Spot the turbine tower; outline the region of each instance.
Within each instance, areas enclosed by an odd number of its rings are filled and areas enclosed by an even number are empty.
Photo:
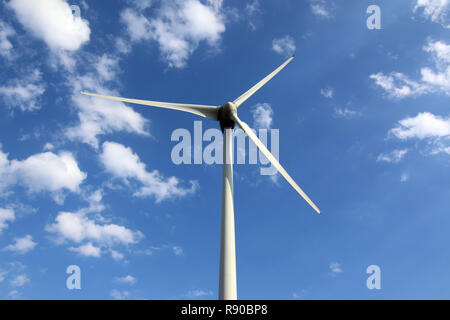
[[[293,60],[294,56],[292,56],[271,73],[235,100],[232,102],[228,102],[221,106],[213,106],[190,104],[171,103],[107,96],[94,93],[82,92],[80,93],[87,95],[116,101],[176,110],[188,112],[213,120],[220,122],[220,126],[224,136],[223,143],[222,200],[220,254],[219,281],[219,300],[237,300],[236,266],[235,241],[234,205],[233,184],[233,129],[236,124],[244,131],[257,147],[287,181],[304,199],[316,212],[320,214],[320,210],[310,199],[290,176],[266,147],[259,139],[247,124],[240,119],[237,114],[240,106],[257,91],[269,81],[289,63]]]

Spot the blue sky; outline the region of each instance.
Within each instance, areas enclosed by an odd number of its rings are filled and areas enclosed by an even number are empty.
[[[280,162],[323,212],[319,217],[283,179],[259,175],[259,165],[235,165],[235,202],[238,299],[385,299],[450,298],[449,206],[450,115],[448,111],[450,88],[450,3],[444,0],[354,1],[319,0],[299,1],[237,1],[217,0],[163,1],[125,0],[121,1],[9,0],[0,5],[0,299],[216,299],[218,286],[221,165],[176,165],[171,161],[172,131],[182,127],[193,133],[195,115],[165,110],[110,102],[79,95],[81,90],[159,101],[220,105],[236,98],[294,53],[297,58],[239,109],[239,117],[254,127],[279,128]],[[81,290],[66,289],[66,267],[77,264],[81,270]],[[381,8],[381,30],[369,30],[366,26],[367,6],[374,4]],[[368,290],[366,267],[377,264],[381,269],[381,290]],[[218,123],[202,119],[203,129],[218,128]],[[78,5],[80,16],[70,9],[69,5]]]

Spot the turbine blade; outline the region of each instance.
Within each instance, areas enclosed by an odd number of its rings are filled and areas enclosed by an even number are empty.
[[[135,104],[144,105],[162,108],[183,111],[191,113],[214,120],[218,120],[217,112],[219,107],[211,106],[199,105],[189,104],[169,103],[165,102],[149,101],[145,100],[124,98],[111,96],[106,96],[94,93],[82,92],[82,94],[101,98]]]
[[[318,208],[303,191],[285,170],[278,161],[271,153],[266,147],[259,139],[247,124],[239,119],[236,115],[231,116],[239,126],[249,137],[267,158],[294,189],[298,192],[315,211],[320,214],[320,210]]]
[[[293,60],[294,56],[293,56],[288,59],[281,65],[271,73],[259,82],[246,92],[239,97],[234,101],[234,104],[238,107],[245,101],[249,98],[257,91],[276,75],[279,72],[289,63]]]

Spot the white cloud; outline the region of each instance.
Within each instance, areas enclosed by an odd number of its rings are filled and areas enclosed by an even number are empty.
[[[72,101],[78,110],[79,125],[67,128],[65,133],[68,138],[72,140],[79,140],[90,145],[95,148],[98,148],[98,136],[119,131],[123,132],[136,133],[142,135],[149,135],[146,130],[147,120],[131,108],[122,103],[93,97],[80,94],[80,91],[84,90],[98,93],[106,95],[114,95],[118,96],[117,92],[106,90],[101,82],[102,74],[90,74],[83,76],[76,76],[70,77],[69,81],[73,87]],[[104,70],[98,64],[97,67],[103,75],[112,80],[112,73],[114,69],[108,68]]]
[[[287,35],[285,37],[281,38],[274,39],[272,42],[272,50],[285,57],[288,57],[293,55],[296,49],[296,46],[294,40],[291,36]]]
[[[77,192],[81,184],[87,175],[79,169],[78,165],[72,154],[67,152],[62,152],[58,155],[51,152],[46,152],[33,155],[24,160],[12,160],[10,164],[11,172],[21,184],[25,185],[31,192],[37,192],[45,190],[52,191],[57,191],[63,189],[67,189],[73,192]]]
[[[10,251],[16,252],[20,254],[24,254],[29,251],[33,250],[37,243],[32,240],[32,236],[30,235],[26,235],[25,237],[19,238],[15,238],[15,243],[7,246],[3,249]]]
[[[13,46],[8,37],[12,37],[15,33],[14,29],[4,22],[0,20],[0,55],[8,59],[12,59],[12,54]]]
[[[117,277],[116,276],[115,281],[122,284],[133,285],[136,283],[136,278],[130,275],[126,275],[128,276],[121,277]]]
[[[8,209],[0,208],[0,234],[4,228],[5,229],[6,229],[8,225],[6,224],[9,222],[13,222],[15,219],[15,214],[14,210],[10,209]],[[1,157],[0,159],[0,166],[1,164]],[[1,156],[1,151],[0,153],[0,158]],[[0,186],[1,188],[1,184]]]
[[[416,4],[414,8],[414,12],[418,11],[422,11],[424,16],[429,19],[433,22],[442,24],[446,28],[450,28],[450,25],[448,21],[448,17],[450,10],[450,0],[417,0]]]
[[[331,11],[330,5],[324,0],[310,0],[310,7],[313,14],[322,18],[329,18],[332,16]]]
[[[258,128],[270,129],[273,121],[273,111],[270,104],[266,103],[258,103],[252,110],[253,117],[254,123],[254,127],[260,129]]]
[[[448,95],[450,95],[450,66],[448,66],[446,70],[442,72],[436,72],[432,70],[429,68],[423,68],[421,71],[422,76],[422,80],[426,83],[431,85],[443,91]]]
[[[117,224],[101,224],[94,220],[90,219],[81,213],[60,212],[55,219],[55,223],[46,226],[46,230],[51,233],[55,233],[59,237],[61,241],[68,240],[76,243],[80,243],[84,241],[92,241],[102,246],[111,246],[117,244],[128,245],[136,243],[144,236],[140,231],[133,231]],[[85,249],[87,253],[93,246],[88,244]]]
[[[417,81],[412,80],[403,73],[393,72],[388,75],[380,72],[369,76],[374,80],[376,84],[386,91],[389,97],[399,99],[409,97],[413,97],[429,93],[441,92],[450,95],[450,45],[442,41],[435,41],[429,40],[427,44],[422,49],[431,54],[435,64],[434,69],[426,67],[420,69],[421,79]]]
[[[14,11],[20,23],[35,36],[45,42],[52,50],[66,50],[73,51],[78,49],[84,44],[89,41],[90,35],[90,29],[87,21],[73,14],[69,4],[64,0],[41,0],[37,1],[21,0],[10,0],[9,5]]]
[[[450,45],[446,44],[445,42],[439,41],[429,41],[425,47],[424,45],[424,51],[431,53],[434,57],[437,63],[439,64],[446,63],[450,63]]]
[[[94,257],[98,258],[101,257],[101,248],[94,246],[91,242],[87,242],[89,243],[82,245],[78,247],[70,247],[69,250],[77,253],[83,256],[90,257]]]
[[[17,184],[26,187],[30,193],[34,193],[44,191],[49,191],[57,198],[63,190],[67,190],[78,193],[80,184],[83,182],[87,175],[79,169],[77,162],[71,153],[67,152],[61,152],[57,154],[50,152],[39,153],[31,156],[23,160],[8,160],[7,155],[0,150],[0,190]]]
[[[130,296],[130,294],[129,292],[125,290],[126,291],[121,291],[114,289],[110,292],[110,296],[117,300],[123,300]]]
[[[427,45],[423,47],[425,51],[431,53],[434,59],[436,66],[436,71],[431,70],[430,68],[422,68],[421,73],[422,77],[422,81],[428,84],[445,92],[450,96],[450,45],[444,42],[440,41],[429,41]]]
[[[329,265],[330,270],[332,274],[336,274],[344,272],[343,271],[341,264],[337,262],[331,262]]]
[[[400,162],[407,153],[408,151],[408,149],[404,149],[400,150],[396,149],[397,150],[393,150],[391,153],[387,154],[380,154],[377,158],[377,162],[383,162],[396,163]]]
[[[99,257],[104,253],[103,249],[110,252],[113,259],[117,261],[124,259],[124,255],[112,248],[117,245],[128,246],[139,242],[144,236],[139,230],[134,231],[123,226],[110,223],[110,219],[106,219],[99,213],[106,208],[102,203],[103,192],[100,188],[88,196],[83,195],[83,197],[90,205],[75,212],[59,212],[55,219],[55,223],[45,226],[46,231],[55,235],[56,243],[61,244],[68,242],[72,242],[82,245],[75,247],[70,247],[69,250],[85,256],[95,257]],[[88,217],[92,214],[92,218]]]
[[[329,87],[325,88],[324,88],[320,90],[320,94],[326,98],[328,99],[332,99],[334,94],[334,92],[333,88]]]
[[[114,250],[110,250],[111,256],[115,261],[119,261],[123,259],[124,257],[124,255],[118,251]]]
[[[42,76],[39,70],[36,69],[22,77],[24,78],[10,80],[7,85],[0,87],[0,94],[3,98],[7,106],[11,108],[18,108],[24,111],[32,111],[42,108],[39,104],[39,99],[45,91],[46,87],[42,80]]]
[[[115,177],[125,179],[137,179],[143,186],[134,194],[137,196],[150,196],[155,197],[157,203],[164,200],[176,197],[182,197],[194,193],[197,188],[198,183],[192,180],[190,188],[181,188],[179,179],[173,176],[166,179],[156,170],[149,172],[146,170],[146,166],[130,148],[114,142],[104,142],[103,149],[99,157],[107,172],[112,173]]]
[[[151,40],[158,42],[163,59],[168,62],[169,67],[181,68],[185,66],[189,57],[197,48],[201,42],[206,42],[210,47],[216,48],[223,32],[225,31],[224,15],[221,10],[222,5],[222,1],[209,1],[205,4],[197,0],[177,0],[169,2],[162,2],[161,7],[156,10],[157,13],[155,17],[149,19],[133,9],[129,8],[123,11],[121,15],[121,20],[125,25],[132,41]]]
[[[390,130],[390,134],[394,136],[399,139],[418,138],[418,139],[446,137],[450,135],[450,118],[444,118],[433,114],[428,112],[423,112],[414,117],[408,117],[399,121],[399,125],[397,127]]]
[[[70,100],[77,111],[78,122],[71,125],[64,129],[64,133],[67,138],[71,140],[78,141],[88,144],[95,148],[98,148],[100,135],[122,132],[134,133],[142,135],[149,135],[147,128],[148,121],[132,108],[128,106],[124,103],[102,99],[81,94],[81,91],[85,91],[98,93],[106,95],[118,96],[122,95],[115,90],[110,89],[111,85],[120,84],[120,79],[117,74],[120,73],[119,60],[118,56],[110,54],[95,55],[84,52],[82,56],[66,51],[59,51],[56,55],[60,62],[65,68],[66,73],[63,73],[66,79],[65,84],[70,88],[71,92]],[[78,62],[83,64],[83,71],[81,72],[74,68]]]
[[[427,146],[431,148],[430,153],[432,156],[441,153],[445,153],[450,154],[450,147],[449,143],[450,133],[450,117],[444,118],[428,112],[423,112],[414,117],[408,117],[400,120],[398,126],[389,131],[389,136],[394,137],[401,140],[412,139],[426,140]]]
[[[179,246],[173,246],[172,249],[174,253],[174,254],[178,256],[183,255],[183,249]]]
[[[105,54],[100,57],[95,65],[95,66],[97,73],[103,81],[110,81],[114,79],[118,70],[118,59]]]
[[[23,286],[30,281],[26,274],[20,274],[22,275],[18,275],[13,279],[11,281],[11,286],[16,287],[21,287]]]

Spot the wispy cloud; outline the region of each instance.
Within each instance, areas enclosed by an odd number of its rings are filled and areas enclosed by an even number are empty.
[[[40,100],[42,95],[46,90],[46,86],[42,80],[42,73],[37,69],[32,70],[34,71],[29,72],[23,77],[19,79],[13,79],[9,81],[7,85],[0,86],[0,96],[2,96],[6,106],[10,108],[17,108],[23,111],[34,111],[41,108]]]
[[[336,107],[335,109],[334,107],[334,117],[338,118],[342,118],[349,119],[354,118],[360,115],[361,114],[357,111],[346,108],[345,107],[343,108]]]
[[[13,58],[13,46],[9,38],[15,35],[15,31],[14,30],[11,26],[0,20],[0,56],[3,56],[4,58],[11,59]]]
[[[446,28],[450,28],[450,24],[449,23],[448,18],[450,11],[450,1],[446,0],[416,0],[416,4],[414,8],[414,12],[421,11],[424,17],[425,17],[433,22],[440,24]]]
[[[418,96],[429,92],[430,90],[429,86],[424,83],[417,82],[410,79],[402,73],[397,72],[393,72],[388,75],[386,75],[380,72],[375,74],[370,75],[370,79],[373,79],[378,86],[385,90],[389,97],[393,98],[400,99],[413,96]]]
[[[187,297],[192,299],[193,298],[199,298],[211,296],[213,295],[213,291],[211,290],[205,291],[207,290],[201,290],[195,289],[197,290],[190,290],[186,295]]]
[[[104,55],[100,57],[95,57],[93,62],[94,70],[84,74],[72,73],[68,75],[67,80],[72,89],[71,99],[78,112],[79,124],[65,128],[65,135],[72,140],[77,140],[90,145],[97,149],[99,145],[99,136],[110,133],[119,132],[124,132],[133,133],[145,136],[149,136],[147,129],[148,121],[137,112],[131,108],[120,102],[110,101],[80,94],[80,91],[90,91],[106,95],[121,96],[116,91],[107,89],[106,82],[116,78],[118,69],[119,71],[117,58]]]
[[[374,80],[376,85],[380,87],[387,93],[388,97],[396,99],[401,99],[409,97],[415,97],[426,94],[433,93],[442,93],[450,95],[450,45],[442,41],[430,41],[422,49],[429,53],[433,59],[435,65],[433,69],[429,67],[424,67],[420,69],[421,76],[421,80],[413,80],[405,74],[398,72],[393,72],[386,74],[380,72],[370,75],[370,79]]]
[[[26,274],[21,274],[19,275],[18,275],[11,280],[11,286],[16,287],[21,287],[30,282],[30,280]]]
[[[343,272],[343,269],[340,263],[336,262],[332,262],[329,264],[329,268],[332,275],[335,275]]]
[[[295,41],[294,40],[291,36],[287,35],[281,38],[277,38],[272,41],[272,50],[276,52],[284,57],[288,57],[293,55],[296,49]]]
[[[8,227],[8,223],[13,222],[15,219],[15,211],[9,208],[0,208],[0,233],[5,229]],[[0,155],[0,160],[1,158],[1,153]]]
[[[246,17],[244,18],[248,20],[248,26],[249,24],[251,30],[254,31],[256,30],[259,23],[259,16],[261,16],[262,12],[262,10],[261,5],[259,0],[251,0],[246,4],[245,9]]]
[[[21,294],[19,291],[14,289],[15,290],[11,290],[8,294],[8,297],[13,300],[15,300],[19,298]]]
[[[121,284],[134,285],[136,282],[137,281],[136,278],[130,275],[126,275],[128,276],[118,277],[117,278],[116,276],[115,281]]]
[[[253,126],[257,129],[270,129],[272,125],[273,121],[273,113],[274,115],[273,109],[272,109],[270,104],[266,103],[259,103],[259,104],[252,108],[253,122],[254,120]]]
[[[183,253],[184,253],[182,248],[179,246],[173,246],[172,249],[174,254],[178,256],[183,255]]]
[[[112,258],[116,261],[120,261],[124,259],[124,254],[123,254],[120,252],[116,250],[112,250],[111,248],[110,253]]]
[[[295,299],[303,299],[305,296],[307,292],[305,291],[307,290],[302,289],[302,290],[295,292],[292,294],[292,298]]]
[[[388,154],[382,153],[377,157],[377,162],[382,162],[397,163],[401,161],[407,153],[408,151],[408,149],[404,149],[400,150],[396,149],[389,153]]]
[[[257,13],[261,12],[261,6],[259,0],[252,0],[246,4],[245,9],[248,15],[252,16],[253,15]]]
[[[331,18],[332,16],[331,9],[331,5],[325,0],[310,0],[310,7],[313,14],[319,17],[324,18]]]
[[[409,180],[409,175],[407,173],[403,173],[400,178],[400,182],[405,182]]]
[[[334,91],[333,88],[329,87],[325,88],[323,88],[320,90],[320,94],[326,98],[328,99],[332,99],[334,95]]]
[[[110,296],[113,298],[117,300],[123,300],[127,299],[130,295],[130,292],[125,290],[124,291],[120,291],[116,289],[113,289],[112,291],[111,289]]]

